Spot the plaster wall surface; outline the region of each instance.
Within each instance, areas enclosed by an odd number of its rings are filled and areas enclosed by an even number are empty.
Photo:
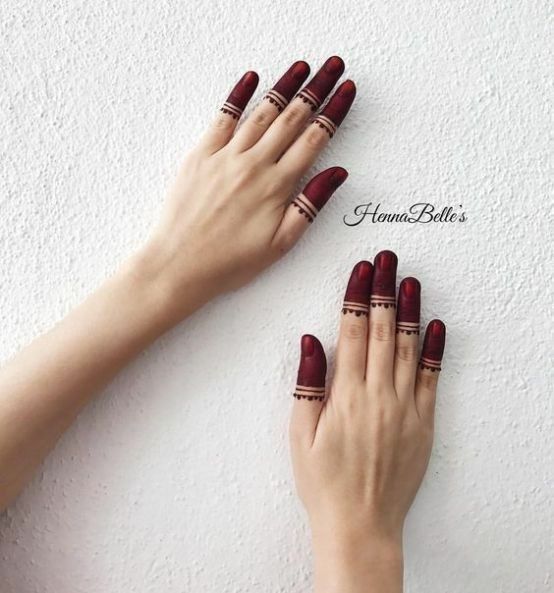
[[[413,593],[544,593],[554,591],[553,523],[552,282],[552,3],[546,0],[386,1],[349,2],[342,0],[228,2],[4,0],[0,8],[0,325],[0,358],[4,360],[74,307],[141,242],[159,211],[174,169],[243,71],[256,68],[262,80],[256,99],[294,60],[304,58],[315,68],[333,52],[343,56],[360,92],[351,114],[312,172],[334,164],[347,167],[351,176],[292,253],[244,289],[217,299],[147,350],[80,417],[46,461],[30,486],[0,519],[0,592],[5,593],[56,593],[308,591],[311,583],[309,540],[304,515],[294,493],[287,443],[287,426],[301,333],[316,333],[332,357],[343,290],[352,264],[388,247],[399,255],[399,276],[416,275],[423,284],[423,320],[439,317],[448,325],[448,342],[438,401],[435,445],[429,469],[406,526],[406,591]],[[466,223],[417,225],[368,223],[349,228],[342,221],[358,204],[372,202],[386,211],[402,211],[416,201],[464,209]]]

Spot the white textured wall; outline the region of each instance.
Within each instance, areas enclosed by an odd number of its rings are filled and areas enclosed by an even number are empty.
[[[257,96],[296,59],[305,58],[315,67],[332,52],[341,54],[360,91],[351,116],[317,166],[341,164],[352,174],[295,252],[241,292],[220,298],[148,350],[80,418],[46,462],[33,483],[0,521],[0,590],[4,593],[57,593],[306,591],[311,578],[308,533],[293,491],[286,432],[300,333],[314,332],[332,352],[344,284],[354,262],[387,247],[399,253],[401,275],[417,274],[424,288],[423,319],[439,316],[448,323],[448,346],[438,403],[436,443],[431,466],[407,525],[407,592],[543,593],[554,589],[552,342],[552,215],[551,104],[553,85],[547,50],[553,10],[549,0],[384,1],[349,2],[345,0],[228,2],[60,1],[3,0],[0,10],[0,254],[0,358],[5,358],[53,323],[95,287],[141,239],[157,212],[176,165],[244,69],[258,69],[262,82]],[[392,211],[421,200],[464,206],[470,220],[458,225],[363,225],[348,229],[341,220],[358,203],[375,200]]]

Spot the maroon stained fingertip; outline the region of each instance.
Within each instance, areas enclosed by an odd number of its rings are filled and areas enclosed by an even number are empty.
[[[301,337],[301,357],[297,379],[297,384],[293,396],[297,399],[304,399],[310,401],[323,401],[325,395],[326,359],[324,350],[320,342],[315,336],[307,334]]]
[[[402,280],[399,289],[397,311],[396,332],[408,335],[419,335],[420,315],[420,301],[421,287],[419,281],[413,277],[407,277]]]
[[[328,201],[336,189],[345,181],[348,176],[348,172],[342,167],[332,167],[320,173],[310,180],[301,193],[295,199],[292,204],[301,214],[307,218],[310,223],[314,220],[318,213]]]
[[[345,67],[343,60],[337,56],[332,56],[326,60],[324,64],[305,87],[296,95],[305,103],[309,105],[312,111],[316,111],[320,106],[328,94],[329,94],[344,71]]]
[[[233,89],[220,111],[232,116],[235,120],[239,118],[244,110],[248,102],[253,95],[257,87],[259,80],[258,74],[253,71],[247,71]]]
[[[396,305],[396,284],[397,256],[391,251],[386,250],[378,253],[374,260],[374,265],[372,286],[371,293],[371,308],[394,308]]]
[[[432,372],[437,372],[441,370],[441,363],[444,351],[446,335],[446,328],[444,323],[438,319],[434,319],[427,325],[419,366],[422,369],[426,369]]]
[[[310,71],[310,67],[305,61],[298,61],[293,64],[274,86],[264,97],[264,99],[275,105],[279,112],[283,110],[297,92],[308,76]]]
[[[340,85],[335,93],[321,112],[311,122],[327,132],[330,137],[332,138],[349,111],[356,95],[356,88],[355,83],[351,80],[347,80]]]
[[[342,311],[343,314],[353,313],[357,316],[367,316],[369,311],[369,307],[373,270],[372,264],[368,261],[360,261],[355,266],[352,271],[347,287],[344,299]]]

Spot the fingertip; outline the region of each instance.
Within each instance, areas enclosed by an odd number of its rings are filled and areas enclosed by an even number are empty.
[[[341,76],[345,69],[345,65],[344,61],[341,57],[337,55],[333,55],[327,59],[322,68],[329,74],[337,76]]]
[[[305,187],[302,194],[308,198],[319,212],[327,202],[338,187],[343,184],[348,176],[348,172],[343,167],[332,167],[321,172],[311,179]]]

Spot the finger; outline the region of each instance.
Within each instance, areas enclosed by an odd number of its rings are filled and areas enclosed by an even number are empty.
[[[333,136],[346,116],[356,96],[356,87],[353,81],[347,80],[340,85],[336,92],[319,115],[317,115],[303,133],[283,155],[279,162],[279,166],[291,175],[300,175],[311,166],[317,157]]]
[[[287,207],[280,225],[273,239],[273,243],[280,253],[286,252],[294,245],[309,226],[337,188],[347,179],[348,172],[340,167],[332,167],[320,173],[310,180],[301,193]]]
[[[376,386],[392,385],[395,344],[395,292],[397,261],[396,255],[390,251],[382,251],[375,256],[370,305],[368,360],[366,377],[368,382]]]
[[[349,280],[344,298],[337,351],[336,372],[337,378],[346,377],[357,380],[363,381],[365,373],[367,352],[368,315],[373,269],[372,263],[365,261],[361,261],[354,267]]]
[[[304,335],[301,340],[301,356],[297,379],[297,384],[293,395],[295,399],[291,419],[291,435],[300,440],[305,440],[311,445],[314,439],[319,417],[324,404],[325,394],[326,360],[324,349],[318,339],[311,335]]]
[[[344,71],[344,62],[339,56],[333,56],[327,60],[320,70],[316,73],[309,83],[303,88],[282,113],[272,124],[256,145],[256,150],[260,151],[270,161],[275,162],[291,144],[303,128],[311,114],[318,108],[334,86]]]
[[[218,115],[214,120],[200,142],[200,146],[211,153],[215,152],[227,144],[232,137],[242,113],[255,91],[259,80],[257,73],[253,71],[250,71],[245,73],[238,83],[234,87],[223,106],[221,107]]]
[[[428,325],[426,331],[417,375],[416,388],[416,407],[421,418],[433,424],[436,396],[436,392],[438,380],[441,369],[441,363],[444,351],[446,335],[446,328],[443,322],[437,319],[433,319]]]
[[[302,60],[294,63],[275,85],[264,97],[262,101],[242,125],[232,140],[233,146],[240,151],[246,150],[255,144],[263,135],[272,123],[285,108],[311,72],[309,65]]]
[[[399,289],[396,323],[396,330],[394,376],[394,383],[399,399],[406,400],[410,397],[413,402],[418,355],[419,328],[420,312],[420,282],[415,278],[409,277],[402,280]]]

